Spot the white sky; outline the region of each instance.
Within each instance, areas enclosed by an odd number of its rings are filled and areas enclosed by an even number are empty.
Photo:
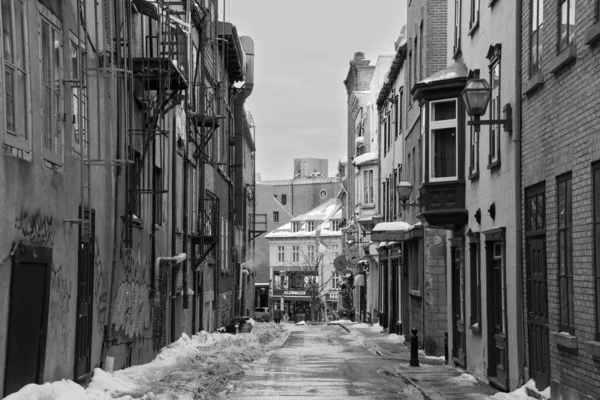
[[[378,54],[392,51],[402,27],[406,22],[406,0],[220,0],[226,9],[226,20],[237,26],[238,34],[253,37],[255,44],[255,83],[254,90],[245,107],[252,113],[256,127],[257,165],[256,172],[261,174],[262,180],[291,179],[293,174],[293,159],[304,157],[325,158],[329,160],[328,170],[330,177],[336,174],[338,160],[346,154],[347,110],[345,89],[343,83],[355,52],[364,51],[366,58],[376,62]]]

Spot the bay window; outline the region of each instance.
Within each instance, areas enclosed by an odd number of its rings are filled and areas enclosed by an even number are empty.
[[[29,68],[27,56],[28,44],[26,31],[27,23],[25,2],[21,0],[1,0],[0,38],[2,42],[2,60],[4,84],[0,99],[4,98],[4,107],[3,112],[5,117],[4,124],[6,144],[24,150],[29,150],[28,140],[30,131],[28,106],[29,98]]]
[[[430,102],[430,119],[429,123],[430,145],[430,181],[436,181],[457,180],[458,159],[457,134],[457,102],[455,98],[450,100],[434,101]]]
[[[364,195],[364,204],[373,204],[374,201],[373,196],[373,170],[366,170],[363,175],[364,181],[363,179]]]

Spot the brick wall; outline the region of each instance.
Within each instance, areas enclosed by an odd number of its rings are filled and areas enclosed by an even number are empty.
[[[600,49],[597,45],[589,46],[584,43],[584,34],[595,22],[593,18],[593,1],[579,1],[576,8],[575,43],[577,51],[576,60],[555,73],[549,72],[549,67],[556,59],[556,42],[557,8],[556,2],[545,2],[543,38],[543,53],[544,83],[542,87],[524,97],[522,105],[522,150],[523,168],[522,183],[524,188],[545,181],[546,189],[546,245],[549,327],[551,333],[559,331],[560,303],[558,280],[556,177],[566,172],[572,172],[573,226],[573,256],[575,325],[578,351],[567,351],[558,347],[554,337],[550,337],[552,397],[558,397],[560,392],[570,392],[574,396],[576,391],[594,397],[600,393],[600,362],[585,351],[585,342],[593,340],[596,326],[593,277],[593,252],[591,163],[600,160],[598,137],[597,118],[600,113],[600,100],[596,94],[600,89],[598,74],[600,62]],[[524,89],[529,88],[529,5],[523,4],[523,23],[522,82]],[[527,259],[524,251],[524,281],[527,276]],[[525,204],[523,204],[523,221],[525,216]],[[522,244],[526,248],[525,237]],[[527,297],[526,284],[524,288]]]

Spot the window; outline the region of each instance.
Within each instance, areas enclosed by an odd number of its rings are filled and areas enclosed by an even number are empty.
[[[332,274],[331,280],[333,289],[340,289],[340,281],[341,281],[339,273],[337,271],[333,271]]]
[[[479,133],[475,131],[474,127],[472,125],[470,128],[470,173],[471,177],[476,176],[479,171]]]
[[[154,211],[154,223],[157,225],[162,225],[163,219],[162,195],[163,187],[163,177],[161,168],[155,166],[153,169],[153,183],[155,200]],[[192,217],[192,229],[194,229],[197,224],[196,218]]]
[[[87,78],[87,72],[85,48],[80,49],[77,38],[70,32],[71,37],[70,44],[70,56],[71,78],[75,81],[81,81],[78,83],[73,83],[71,89],[72,117],[73,135],[73,147],[75,151],[81,151],[81,142],[84,142],[83,154],[87,154],[87,146],[89,140],[87,136],[89,121]],[[80,121],[82,126],[79,126]]]
[[[573,289],[573,262],[572,247],[573,243],[572,236],[572,179],[570,174],[557,178],[557,207],[558,229],[558,259],[559,273],[560,311],[560,330],[574,334],[574,312]]]
[[[455,9],[454,32],[454,51],[455,55],[460,51],[461,47],[461,14],[462,0],[455,0]]]
[[[501,84],[500,69],[500,62],[499,58],[495,58],[490,67],[490,78],[492,90],[490,104],[490,117],[493,121],[495,119],[497,120],[501,119],[501,112],[500,89]],[[496,124],[494,125],[490,125],[489,136],[489,164],[492,166],[497,165],[500,161],[500,136],[501,124]]]
[[[457,148],[457,104],[456,99],[430,102],[430,120],[429,124],[430,138],[430,181],[440,181],[457,179],[457,161],[458,157]]]
[[[411,89],[413,86],[412,67],[411,69],[412,63],[412,50],[409,51],[408,60],[408,76],[409,88]],[[409,107],[413,104],[411,103],[413,102],[409,103]]]
[[[283,246],[278,246],[278,262],[284,262],[285,260],[285,247]]]
[[[469,250],[470,252],[470,284],[471,302],[470,325],[474,328],[481,329],[481,272],[480,257],[479,234],[473,234],[471,237],[471,241]]]
[[[307,261],[307,262],[311,263],[315,261],[315,246],[313,245],[308,245],[307,248],[308,248]]]
[[[299,247],[298,245],[294,245],[292,248],[292,261],[295,262],[299,262]]]
[[[61,113],[60,107],[61,103],[62,72],[61,51],[61,34],[59,28],[43,15],[40,22],[41,23],[40,40],[40,50],[42,74],[42,115],[43,157],[47,160],[55,164],[62,164],[62,149],[63,145]]]
[[[273,213],[273,222],[279,222],[279,212],[275,211]]]
[[[323,199],[327,197],[327,191],[323,189],[319,193],[320,198]]]
[[[383,219],[384,221],[388,221],[387,208],[387,195],[386,197],[387,189],[387,182],[385,181],[383,182],[382,183],[382,189],[381,194],[382,192],[382,199],[383,205],[382,203],[383,215]]]
[[[0,94],[0,103],[4,99],[4,113],[5,117],[6,141],[10,146],[17,147],[23,150],[29,150],[28,142],[30,129],[29,124],[28,102],[29,98],[29,68],[27,54],[29,48],[26,32],[27,28],[26,7],[23,0],[1,0],[1,34],[0,38],[3,44],[3,50],[1,54],[4,68],[4,85],[3,90]]]
[[[423,41],[424,43],[423,36],[423,20],[420,25],[420,34],[421,40],[419,43],[419,79],[423,79],[423,69],[424,65],[423,56]]]
[[[403,108],[404,104],[403,93],[403,88],[400,88],[398,97],[397,102],[396,110],[397,114],[396,120],[397,122],[396,137],[397,138],[399,134],[403,131]]]
[[[418,64],[418,36],[416,36],[414,40],[414,45],[415,53],[414,55],[412,69],[413,67],[413,75],[415,79],[415,83],[419,81],[418,70],[417,66]]]
[[[306,224],[306,231],[314,231],[315,229],[315,225],[314,221],[307,221]]]
[[[542,69],[543,40],[541,31],[543,27],[544,0],[530,0],[531,17],[530,26],[530,43],[529,62],[530,66],[529,73],[531,77]]]
[[[363,181],[364,187],[364,203],[367,204],[373,204],[374,201],[373,196],[373,170],[367,170],[365,171],[364,172],[364,183]]]
[[[600,162],[593,165],[593,205],[594,209],[593,224],[594,237],[593,235],[595,254],[594,253],[595,260],[595,287],[596,325],[596,332],[595,339],[600,342]]]
[[[287,196],[286,194],[282,194],[281,197],[281,201],[282,205],[286,205],[287,203]]]
[[[559,0],[559,5],[558,12],[559,10],[558,25],[558,47],[557,49],[559,53],[566,49],[568,47],[574,43],[575,17],[575,0]]]
[[[395,220],[399,213],[398,210],[398,197],[395,188],[398,183],[398,170],[399,169],[395,168],[393,174],[392,193],[393,199],[392,214]]]
[[[338,220],[331,220],[330,223],[330,230],[333,231],[339,231],[340,229],[340,221]]]
[[[470,19],[469,30],[473,29],[477,27],[479,23],[479,6],[480,0],[470,0],[471,3],[470,8]]]
[[[298,232],[300,229],[300,222],[298,221],[293,221],[292,224],[292,232]]]

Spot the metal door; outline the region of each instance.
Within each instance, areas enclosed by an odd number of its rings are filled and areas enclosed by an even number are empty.
[[[75,358],[74,373],[75,381],[81,384],[86,384],[90,377],[91,367],[91,351],[93,315],[94,262],[94,244],[95,240],[94,236],[95,224],[93,211],[86,210],[86,213],[92,213],[86,217],[90,222],[88,231],[82,233],[80,243],[79,250],[77,298],[77,309],[75,351]]]
[[[4,388],[4,397],[19,390],[24,386],[31,383],[42,383],[44,359],[46,347],[46,336],[51,255],[51,249],[20,245],[14,256],[11,281],[6,356]]]
[[[488,315],[487,319],[488,335],[488,342],[491,348],[488,359],[488,375],[493,382],[505,390],[508,389],[508,374],[506,328],[505,323],[506,319],[505,312],[505,279],[503,265],[502,242],[487,242],[487,250],[488,254],[487,261],[487,305]]]
[[[548,311],[547,304],[546,268],[545,237],[527,238],[527,264],[528,282],[527,286],[528,292],[528,321],[530,360],[530,372],[532,377],[536,383],[536,387],[541,390],[545,389],[549,385],[550,377],[550,361],[549,356],[550,352],[549,339]]]

